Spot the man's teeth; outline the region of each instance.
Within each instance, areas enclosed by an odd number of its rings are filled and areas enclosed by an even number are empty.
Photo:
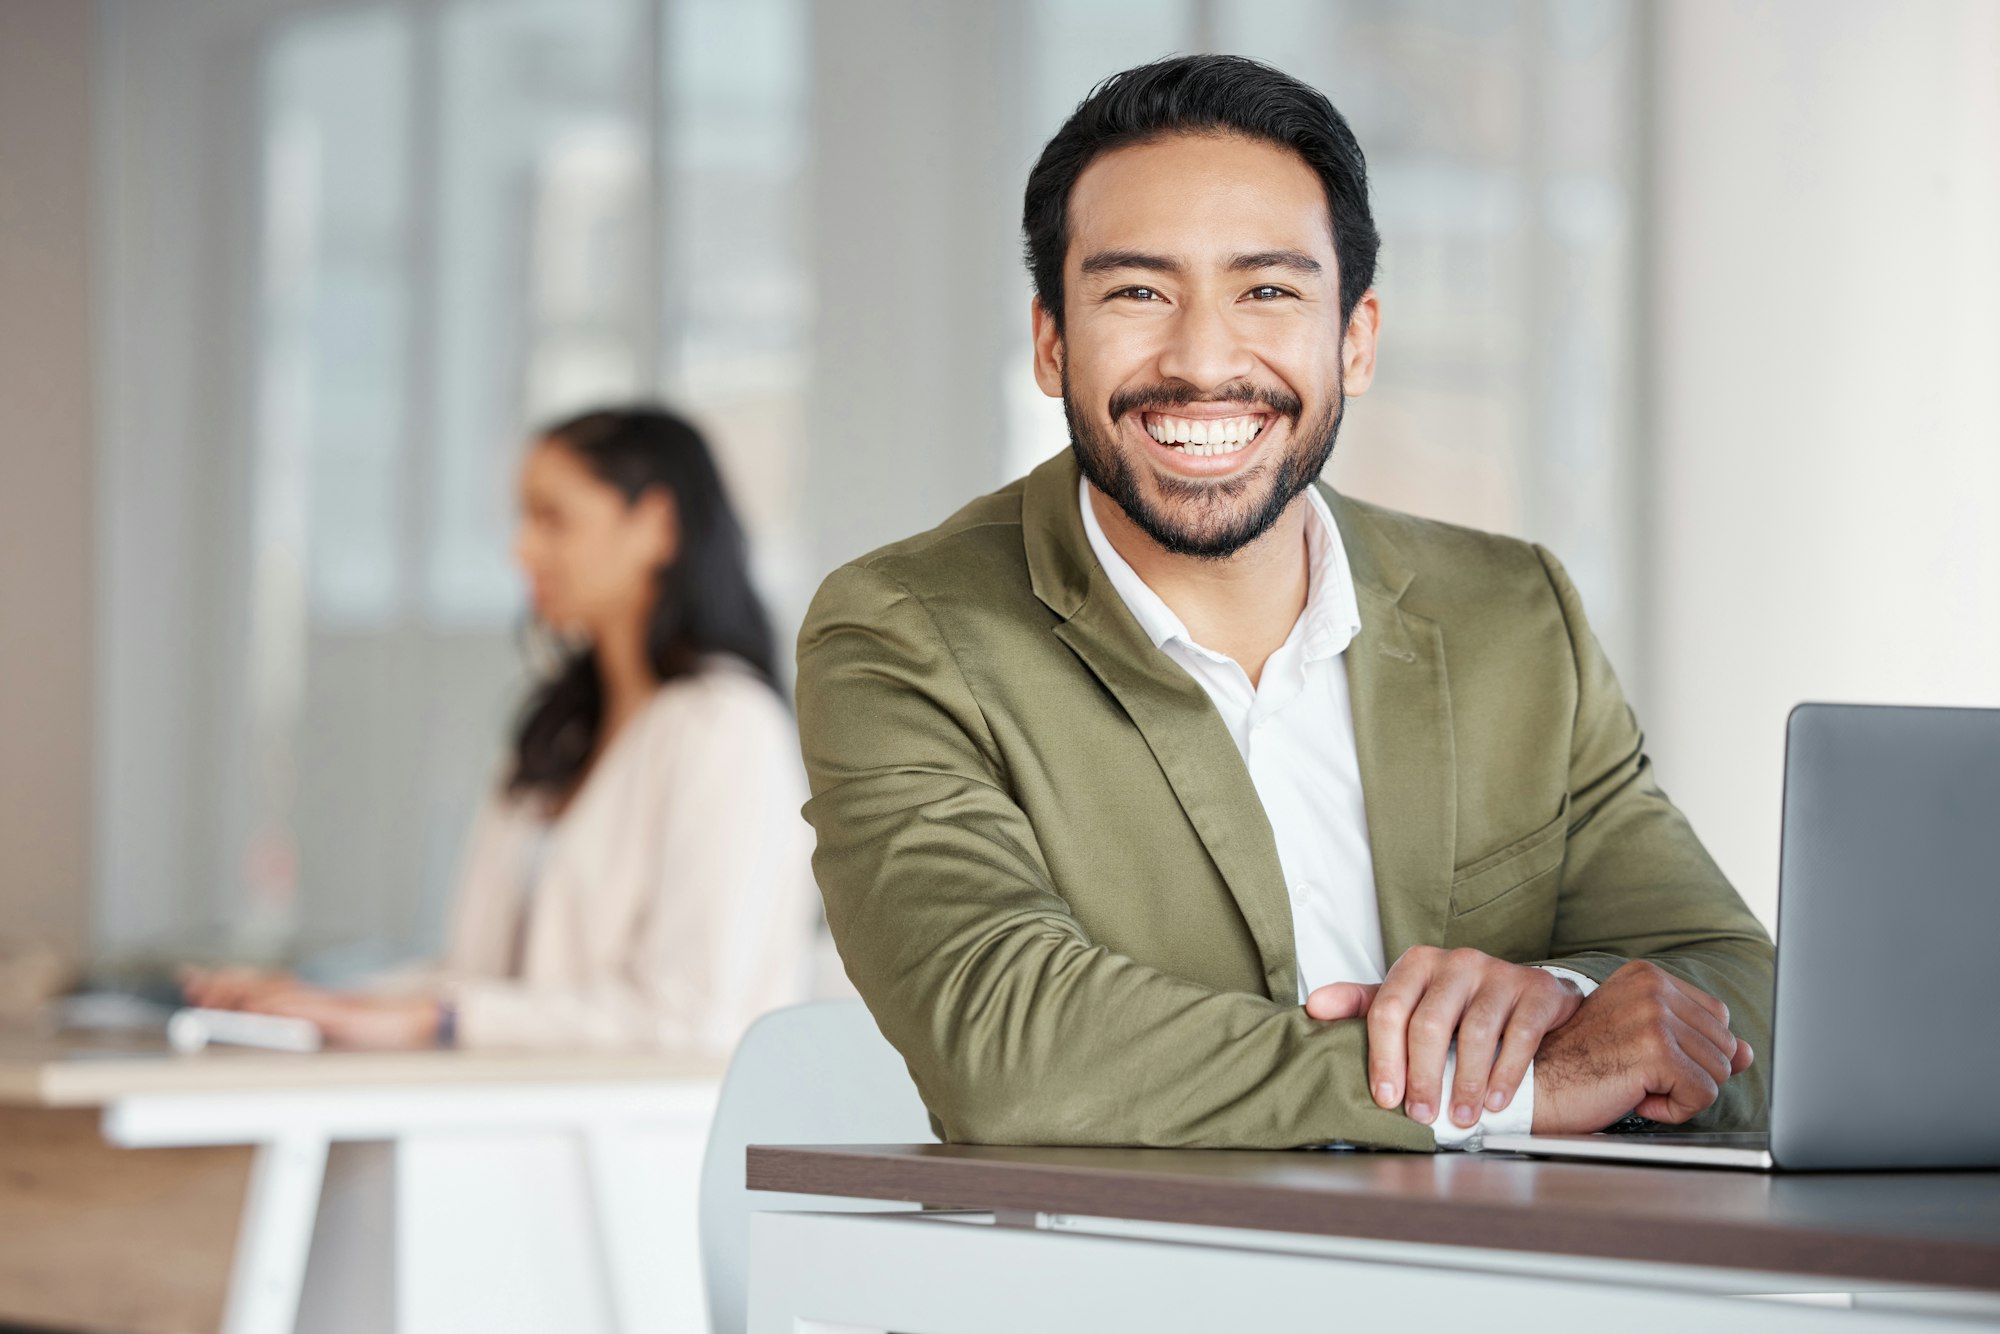
[[[1261,432],[1265,419],[1261,416],[1247,416],[1225,419],[1189,419],[1148,413],[1144,420],[1145,429],[1158,442],[1177,446],[1185,453],[1198,456],[1229,454],[1241,450]]]

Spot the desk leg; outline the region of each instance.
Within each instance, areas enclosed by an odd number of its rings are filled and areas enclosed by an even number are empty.
[[[641,1266],[659,1263],[660,1254],[676,1254],[676,1246],[692,1251],[699,1243],[695,1234],[663,1239],[659,1234],[658,1201],[638,1210],[632,1197],[634,1169],[646,1160],[633,1136],[605,1126],[584,1128],[578,1135],[595,1237],[599,1276],[612,1329],[618,1334],[640,1334],[659,1325],[658,1301],[650,1300]],[[650,1258],[643,1250],[635,1255],[635,1241],[665,1242]]]
[[[323,1135],[296,1133],[259,1144],[237,1237],[236,1253],[222,1326],[224,1334],[290,1334],[294,1327],[326,1162],[329,1143]]]

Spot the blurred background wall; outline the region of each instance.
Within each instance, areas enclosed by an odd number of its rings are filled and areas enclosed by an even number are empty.
[[[96,956],[322,953],[360,965],[434,946],[462,836],[524,684],[520,592],[506,558],[513,467],[532,424],[601,400],[664,394],[710,429],[755,534],[761,576],[786,637],[832,564],[932,523],[1063,446],[1060,410],[1031,384],[1017,208],[1038,147],[1097,78],[1171,51],[1222,49],[1266,58],[1327,90],[1369,151],[1382,232],[1385,339],[1377,387],[1351,407],[1333,479],[1382,502],[1548,542],[1568,563],[1651,734],[1664,780],[1760,913],[1773,906],[1783,712],[1804,696],[2000,704],[2000,427],[1983,400],[2000,352],[1998,11],[1982,0],[1077,0],[143,0],[0,0],[0,73],[33,67],[39,83],[0,78],[0,265],[30,263],[43,316],[0,302],[0,378],[7,389],[4,678],[40,682],[8,705],[0,776],[55,774],[47,816],[4,815],[8,915],[79,945],[82,848],[87,847]],[[18,33],[60,34],[79,77],[56,80]],[[87,257],[96,302],[87,345],[79,321]],[[12,197],[38,161],[33,211]]]
[[[2000,248],[2000,4],[1961,0],[1882,6],[1851,0],[1812,4],[1672,0],[1660,12],[1648,392],[1654,442],[1644,513],[1654,536],[1645,585],[1650,724],[1664,781],[1748,899],[1768,916],[1777,874],[1783,714],[1801,699],[2000,706]]]
[[[95,571],[89,261],[92,229],[92,18],[89,7],[0,0],[0,414],[0,457],[6,467],[0,485],[0,953],[37,944],[76,960],[88,947],[90,929],[94,579]]]

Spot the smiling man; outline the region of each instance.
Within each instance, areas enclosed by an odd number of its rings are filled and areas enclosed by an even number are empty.
[[[1242,58],[1198,55],[1128,70],[1095,90],[1049,143],[1029,178],[1025,207],[1037,379],[1064,403],[1073,449],[925,533],[843,566],[819,590],[800,638],[798,701],[826,914],[848,971],[949,1141],[1282,1148],[1335,1141],[1419,1149],[1464,1144],[1486,1130],[1593,1131],[1628,1115],[1732,1129],[1761,1123],[1772,960],[1770,941],[1653,781],[1639,731],[1561,566],[1542,548],[1362,505],[1319,483],[1349,399],[1370,385],[1380,317],[1364,158],[1341,115],[1314,89]]]

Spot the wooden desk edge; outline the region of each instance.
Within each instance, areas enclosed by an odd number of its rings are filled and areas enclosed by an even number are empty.
[[[39,1064],[0,1062],[0,1106],[49,1106],[58,1105],[50,1101],[48,1083],[44,1069]]]
[[[1261,1183],[914,1155],[890,1152],[915,1146],[748,1146],[745,1183],[750,1190],[896,1200],[946,1207],[1015,1210],[1440,1245],[2000,1292],[2000,1244],[1914,1238],[1721,1219],[1665,1227],[1661,1220],[1563,1208],[1544,1201],[1428,1199],[1288,1190]]]

